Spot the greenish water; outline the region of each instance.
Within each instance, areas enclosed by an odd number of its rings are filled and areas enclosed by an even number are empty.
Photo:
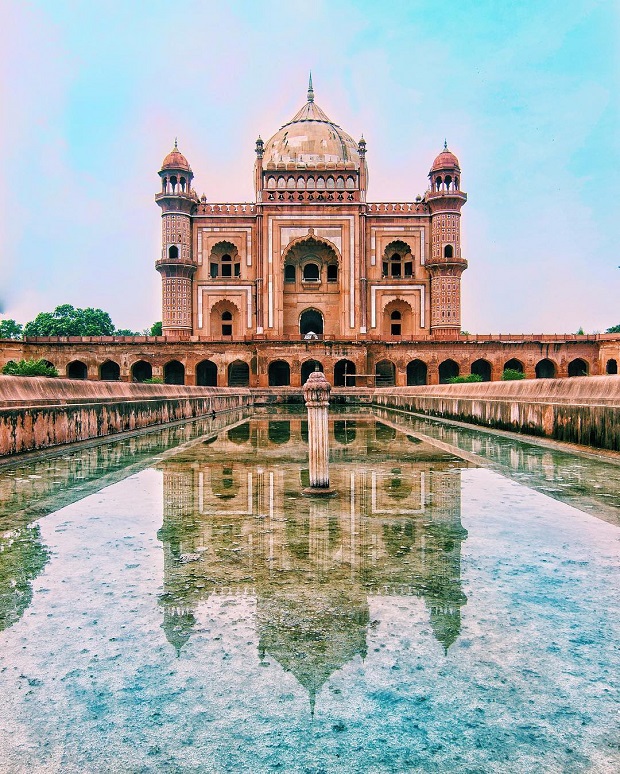
[[[328,500],[307,499],[299,494],[307,482],[307,426],[300,413],[221,417],[23,464],[0,472],[0,771],[17,772],[615,772],[620,768],[618,575],[617,466],[435,422],[387,415],[335,414],[331,423],[331,479],[338,496]]]

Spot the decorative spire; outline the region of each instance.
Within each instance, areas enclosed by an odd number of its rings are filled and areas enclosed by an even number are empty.
[[[444,150],[448,150],[447,141],[447,139],[444,139]]]
[[[178,148],[177,137],[175,137],[174,148],[174,150],[178,151]]]
[[[310,70],[309,78],[309,82],[307,96],[307,101],[310,102],[314,102],[314,93],[312,81],[312,75]]]

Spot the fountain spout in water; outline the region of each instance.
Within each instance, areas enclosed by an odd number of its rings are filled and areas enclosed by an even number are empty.
[[[309,472],[310,486],[303,490],[303,494],[314,496],[329,496],[335,494],[329,483],[329,453],[328,414],[329,396],[331,388],[323,373],[317,369],[309,375],[308,379],[303,388],[304,396],[308,412],[309,466]]]

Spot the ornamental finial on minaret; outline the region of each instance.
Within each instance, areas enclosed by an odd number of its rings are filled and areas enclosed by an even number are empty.
[[[308,89],[307,96],[307,101],[310,102],[314,102],[314,94],[311,71],[310,70],[309,79]]]

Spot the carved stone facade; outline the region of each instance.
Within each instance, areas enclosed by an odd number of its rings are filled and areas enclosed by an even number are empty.
[[[468,196],[463,192],[459,160],[445,145],[430,167],[428,191],[408,202],[367,203],[366,141],[356,142],[320,110],[310,84],[305,106],[268,141],[257,139],[254,171],[255,203],[212,203],[194,193],[192,168],[176,145],[160,169],[161,189],[155,198],[162,211],[162,248],[155,265],[162,278],[163,337],[43,338],[1,343],[0,364],[22,357],[43,357],[56,366],[64,377],[140,381],[154,376],[169,383],[207,386],[300,387],[317,363],[334,387],[436,384],[457,375],[478,374],[484,380],[499,380],[505,367],[522,371],[528,379],[618,373],[620,335],[519,335],[473,336],[461,334],[461,275],[467,267],[460,243],[460,211]]]

